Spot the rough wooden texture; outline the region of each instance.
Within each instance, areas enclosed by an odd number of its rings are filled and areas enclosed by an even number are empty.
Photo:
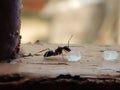
[[[67,60],[63,60],[62,56],[56,56],[45,59],[42,55],[46,52],[37,53],[40,51],[47,48],[55,49],[59,46],[57,45],[46,44],[44,43],[38,42],[35,44],[30,44],[21,45],[21,50],[20,57],[13,61],[17,62],[16,64],[4,63],[0,63],[0,90],[4,90],[8,88],[10,88],[14,90],[38,90],[42,89],[47,90],[71,90],[76,89],[74,90],[86,89],[91,88],[89,89],[96,90],[101,90],[99,89],[106,90],[119,90],[120,88],[120,58],[118,58],[118,60],[112,62],[104,61],[102,54],[104,50],[116,50],[120,55],[120,47],[118,46],[105,46],[101,45],[95,46],[88,46],[72,45],[69,47],[73,50],[80,50],[82,54],[82,59],[78,62],[68,62]]]
[[[7,0],[0,0],[0,59],[5,60],[5,59],[16,58],[19,52],[20,46],[20,41],[21,37],[20,34],[20,18],[21,4],[21,0],[11,0],[13,1]]]

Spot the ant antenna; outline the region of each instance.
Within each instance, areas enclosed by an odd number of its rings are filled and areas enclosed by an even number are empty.
[[[68,41],[68,48],[69,46],[70,40],[71,40],[73,36],[72,34]]]

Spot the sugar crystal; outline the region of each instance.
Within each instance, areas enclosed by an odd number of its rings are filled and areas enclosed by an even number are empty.
[[[12,61],[11,60],[10,64],[16,64],[18,62]]]
[[[117,51],[115,51],[107,50],[103,52],[103,56],[104,60],[111,61],[113,61],[117,59],[118,58],[118,54]]]
[[[81,53],[79,52],[81,51],[70,51],[72,52],[68,52],[66,56],[67,60],[70,61],[79,61],[82,57]]]

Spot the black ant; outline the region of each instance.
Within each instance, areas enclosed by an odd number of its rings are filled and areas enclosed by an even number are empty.
[[[63,50],[66,52],[70,52],[71,50],[69,47],[69,43],[71,39],[73,36],[73,34],[68,41],[68,46],[66,46],[60,47],[59,45],[57,49],[54,50],[56,51],[50,50],[46,52],[45,51],[44,57],[47,57],[59,55],[63,54]],[[47,49],[46,48],[46,50],[47,50]]]

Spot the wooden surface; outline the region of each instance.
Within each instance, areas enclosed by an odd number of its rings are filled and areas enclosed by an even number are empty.
[[[74,86],[78,84],[78,87],[80,83],[80,85],[84,85],[86,83],[92,83],[97,85],[102,84],[108,85],[110,84],[114,86],[114,85],[120,88],[120,58],[119,56],[118,60],[110,62],[104,60],[103,57],[103,51],[106,50],[117,50],[120,56],[120,47],[118,46],[105,46],[101,45],[95,46],[90,46],[72,45],[70,46],[71,50],[80,50],[81,54],[82,54],[82,58],[80,61],[76,62],[68,62],[67,60],[63,59],[61,55],[60,56],[56,56],[45,59],[42,55],[46,52],[37,53],[40,51],[47,48],[51,48],[53,50],[57,48],[59,46],[57,45],[53,45],[45,43],[38,42],[35,44],[30,44],[21,45],[21,56],[17,59],[13,61],[17,62],[16,64],[4,63],[0,63],[0,86],[4,89],[7,84],[8,87],[12,85],[12,86],[17,85],[20,87],[19,85],[23,85],[23,83],[28,83],[28,86],[31,85],[31,82],[36,82],[34,83],[43,82],[47,82],[45,83],[52,82],[58,82],[62,80],[67,82],[71,82],[78,83],[74,85]],[[64,90],[64,89],[59,88],[61,89],[59,90]],[[56,90],[54,89],[48,89],[51,90]],[[65,46],[63,45],[58,45],[61,46]],[[70,90],[71,89],[67,89],[65,90]],[[114,89],[109,89],[112,90]]]

